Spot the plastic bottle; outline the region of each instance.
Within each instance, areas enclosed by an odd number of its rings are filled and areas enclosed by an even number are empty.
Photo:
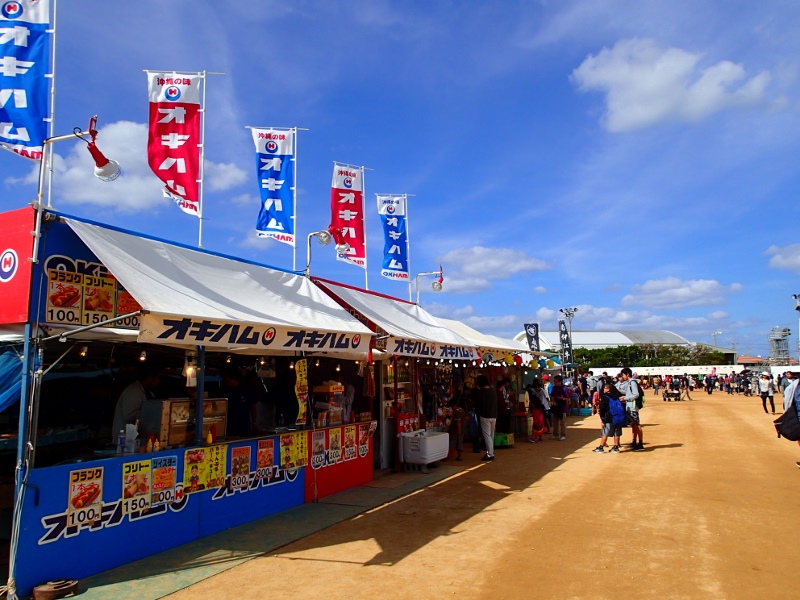
[[[206,437],[206,443],[210,445],[213,443],[213,437],[211,431],[209,431]]]
[[[117,453],[122,455],[125,451],[126,445],[126,436],[124,430],[120,430],[118,437],[117,444]]]
[[[151,453],[153,450],[153,437],[151,436],[148,440],[146,448],[147,453]]]
[[[153,444],[153,451],[155,452],[160,451],[160,443],[158,439],[156,439]]]

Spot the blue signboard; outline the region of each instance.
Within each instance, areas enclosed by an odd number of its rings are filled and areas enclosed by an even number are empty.
[[[29,595],[33,587],[44,581],[65,578],[82,578],[177,546],[220,531],[289,509],[304,502],[305,468],[287,471],[279,466],[279,437],[221,444],[225,457],[225,476],[211,487],[190,493],[186,484],[191,478],[186,471],[198,449],[189,448],[146,454],[121,455],[105,459],[31,470],[22,516],[17,567],[17,586],[22,595]]]

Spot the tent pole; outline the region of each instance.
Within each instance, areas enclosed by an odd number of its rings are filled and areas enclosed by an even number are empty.
[[[205,440],[203,436],[203,424],[204,392],[205,364],[205,347],[202,345],[197,345],[197,370],[196,374],[197,378],[195,406],[195,423],[196,427],[195,436],[195,445],[199,446],[204,444]]]

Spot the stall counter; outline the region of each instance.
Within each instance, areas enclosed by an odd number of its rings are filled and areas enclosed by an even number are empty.
[[[308,432],[309,466],[305,476],[305,502],[313,502],[330,495],[372,481],[373,477],[373,457],[374,435],[378,421],[372,421],[322,428]]]
[[[17,569],[17,586],[22,595],[30,595],[33,587],[48,580],[82,578],[293,507],[303,503],[307,458],[306,431],[265,438],[140,454],[117,455],[102,459],[30,470],[20,535]]]

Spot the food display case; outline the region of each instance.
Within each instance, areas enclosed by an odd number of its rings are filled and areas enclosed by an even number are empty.
[[[315,425],[319,427],[326,426],[341,425],[343,421],[343,409],[341,405],[341,399],[345,390],[344,385],[338,383],[325,385],[314,386],[312,391],[313,395],[313,401]]]
[[[186,398],[159,400],[147,400],[143,403],[139,431],[139,439],[144,440],[154,434],[162,448],[169,448],[195,444],[195,426],[194,409],[195,401]],[[204,400],[203,417],[203,440],[214,427],[217,438],[224,438],[226,433],[228,399],[220,398]]]

